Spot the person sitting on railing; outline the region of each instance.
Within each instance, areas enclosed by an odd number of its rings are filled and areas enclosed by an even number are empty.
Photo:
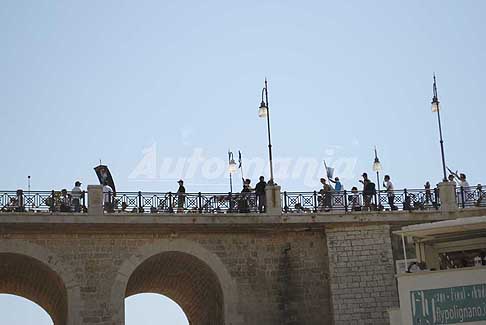
[[[4,206],[3,206],[1,210],[5,212],[19,212],[19,206],[17,197],[10,197],[9,202]]]
[[[251,193],[250,180],[248,179],[244,181],[244,182],[240,198],[238,202],[238,209],[240,213],[249,213],[250,211],[249,197]]]
[[[476,203],[475,202],[476,207],[480,207],[482,203],[486,197],[486,193],[482,191],[482,185],[480,184],[478,184],[476,188],[477,196],[478,197]]]
[[[128,204],[126,202],[122,202],[121,205],[121,209],[117,212],[122,213],[128,213],[127,208],[128,208]]]
[[[390,177],[389,175],[385,175],[384,178],[383,186],[385,187],[387,194],[388,203],[390,207],[391,210],[398,210],[398,209],[394,204],[395,195],[394,194],[394,188],[393,184],[390,179]]]
[[[354,211],[361,211],[361,206],[360,202],[359,193],[357,187],[352,187],[351,192],[352,194],[348,196],[348,201],[350,202],[351,210]]]
[[[81,204],[80,204],[83,193],[82,189],[80,188],[81,184],[81,182],[77,181],[76,180],[74,188],[71,191],[72,200],[72,204],[74,212],[81,212]]]
[[[60,205],[60,212],[71,212],[71,195],[69,194],[68,193],[66,189],[62,189],[61,191],[61,195],[59,199]]]
[[[311,212],[311,209],[303,207],[301,203],[296,203],[294,206],[294,211],[292,212],[305,212],[303,213]]]
[[[330,185],[326,183],[326,179],[324,178],[320,178],[320,181],[323,186],[323,188],[319,191],[320,195],[320,210],[322,211],[329,212],[331,208],[331,200],[332,198],[331,193],[332,189]]]

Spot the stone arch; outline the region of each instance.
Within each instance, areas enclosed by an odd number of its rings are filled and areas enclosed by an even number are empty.
[[[112,292],[112,301],[118,306],[117,310],[124,311],[124,306],[119,306],[123,301],[125,297],[138,293],[145,292],[161,293],[175,300],[182,308],[192,324],[214,324],[239,325],[244,323],[236,310],[238,296],[235,282],[218,256],[208,250],[197,242],[181,239],[163,239],[156,242],[142,246],[128,259],[123,263],[119,269]],[[116,316],[117,323],[124,324],[124,312]]]
[[[74,278],[68,273],[64,269],[59,262],[51,252],[45,248],[27,241],[21,240],[0,240],[0,292],[3,293],[17,295],[33,301],[43,308],[49,314],[56,325],[75,324],[73,320],[73,310],[74,306],[73,301],[80,302],[79,287],[74,284]]]

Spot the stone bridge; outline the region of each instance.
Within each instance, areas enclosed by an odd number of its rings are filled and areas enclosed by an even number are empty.
[[[124,302],[126,297],[143,292],[159,293],[168,296],[179,304],[192,324],[260,325],[305,324],[389,324],[387,309],[398,305],[394,260],[401,259],[401,242],[391,236],[391,230],[409,224],[484,215],[485,208],[452,209],[452,210],[311,213],[225,214],[106,214],[89,212],[85,214],[41,213],[0,213],[0,292],[19,295],[37,303],[49,313],[56,325],[124,324]]]

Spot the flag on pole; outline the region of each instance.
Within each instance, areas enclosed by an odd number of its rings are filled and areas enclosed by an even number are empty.
[[[326,172],[326,175],[328,179],[332,179],[333,178],[334,168],[330,167],[327,166],[325,161],[324,159],[324,164]]]
[[[242,158],[241,151],[238,151],[239,156],[238,160],[239,158],[239,164],[238,168],[241,168],[242,164]]]

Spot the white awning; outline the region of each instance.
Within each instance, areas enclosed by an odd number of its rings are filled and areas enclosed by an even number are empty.
[[[450,235],[469,233],[474,234],[474,237],[478,237],[486,236],[486,215],[481,217],[473,217],[428,223],[418,224],[402,227],[402,230],[392,232],[397,235],[417,238],[444,237]]]

